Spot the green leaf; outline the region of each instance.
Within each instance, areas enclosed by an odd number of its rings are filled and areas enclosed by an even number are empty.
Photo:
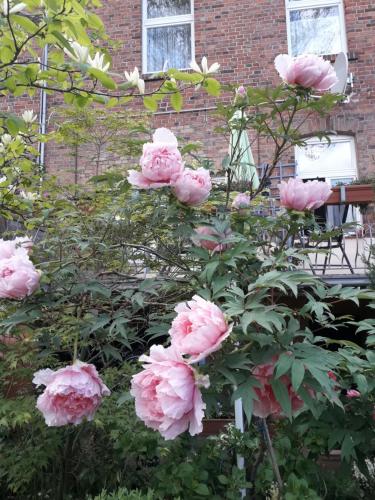
[[[57,31],[52,31],[52,33],[51,33],[63,47],[64,48],[66,48],[74,57],[75,55],[75,53],[67,39],[59,32]]]
[[[242,399],[242,403],[244,412],[246,416],[248,422],[250,424],[253,410],[253,403],[254,399],[258,399],[254,390],[254,387],[259,387],[260,384],[259,381],[254,378],[250,378],[240,385],[238,387],[232,394],[232,400],[233,404],[237,399]]]
[[[133,399],[133,396],[129,393],[131,392],[123,392],[119,397],[117,401],[117,406],[120,406],[124,404],[124,403]]]
[[[341,446],[341,456],[342,460],[347,461],[349,462],[351,457],[356,458],[356,455],[354,447],[354,443],[352,438],[353,437],[348,434],[346,434]]]
[[[279,380],[272,380],[271,384],[273,392],[277,400],[280,404],[286,416],[291,420],[292,418],[292,409],[291,402],[288,391],[285,385]]]
[[[179,111],[182,109],[183,103],[183,97],[181,93],[179,92],[173,92],[175,93],[171,94],[170,100],[171,104],[175,111]]]
[[[153,97],[149,96],[145,96],[143,99],[143,103],[146,108],[153,112],[156,112],[158,108],[158,103]]]
[[[205,275],[208,282],[212,282],[211,281],[216,270],[220,263],[219,261],[212,261],[214,262],[209,262],[206,266],[203,273],[201,273]]]
[[[276,371],[275,378],[277,379],[288,372],[293,362],[293,357],[292,355],[287,353],[282,353],[284,354],[281,354],[276,364]]]
[[[98,69],[94,68],[89,68],[88,73],[92,76],[99,80],[102,85],[106,88],[110,90],[114,90],[118,87],[117,86],[116,82],[104,72]]]
[[[305,372],[305,368],[303,363],[302,362],[298,360],[294,360],[292,365],[291,374],[291,378],[293,389],[297,392],[303,380]]]
[[[10,133],[10,134],[14,135],[18,134],[19,131],[24,129],[25,125],[23,120],[15,116],[11,116],[7,118],[6,123],[7,128]]]
[[[216,97],[220,95],[220,90],[221,86],[219,82],[216,79],[212,78],[207,78],[204,83],[204,87],[206,88],[208,94],[209,94]]]
[[[14,21],[20,26],[28,33],[31,34],[35,33],[38,29],[38,26],[28,17],[15,14],[12,17],[12,21]]]
[[[102,351],[107,359],[115,359],[121,362],[123,362],[123,360],[121,354],[118,349],[109,344],[102,346]]]
[[[203,496],[209,496],[210,494],[210,492],[206,484],[200,483],[194,489],[194,490],[198,495]]]

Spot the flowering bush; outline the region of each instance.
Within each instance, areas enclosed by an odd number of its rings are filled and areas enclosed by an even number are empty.
[[[248,177],[239,195],[232,193],[243,169],[242,153],[232,141],[230,154],[224,159],[225,185],[214,184],[207,162],[188,155],[192,148],[179,146],[173,131],[159,128],[144,146],[139,169],[97,175],[88,186],[58,186],[45,175],[42,184],[34,146],[37,127],[32,113],[25,113],[22,121],[6,112],[1,117],[1,207],[4,218],[14,223],[17,233],[33,234],[32,261],[30,240],[8,240],[0,244],[1,391],[5,402],[0,411],[1,455],[9,466],[1,476],[3,495],[50,495],[58,499],[98,494],[104,487],[153,490],[156,498],[238,497],[239,487],[248,487],[251,497],[319,498],[320,491],[317,457],[339,447],[343,462],[363,468],[374,449],[370,436],[374,429],[374,327],[371,318],[360,317],[359,304],[373,310],[374,293],[370,290],[328,285],[303,267],[310,259],[303,247],[289,245],[306,225],[317,238],[321,237],[312,212],[326,201],[331,189],[323,183],[294,180],[280,186],[281,203],[287,210],[260,216],[253,209],[278,164],[290,147],[303,144],[299,119],[309,113],[329,111],[342,97],[324,93],[318,100],[310,92],[328,90],[336,81],[332,66],[316,56],[299,56],[296,60],[283,55],[276,58],[276,66],[284,82],[275,89],[231,86],[233,99],[217,107],[227,124],[221,130],[230,134],[248,131],[261,138],[267,130],[269,167],[257,186]],[[192,63],[193,74],[168,69],[155,93],[145,94],[145,84],[137,70],[125,74],[125,82],[109,74],[110,54],[94,49],[83,27],[93,25],[97,41],[105,36],[100,20],[88,9],[97,3],[66,1],[60,10],[54,2],[7,4],[1,49],[9,46],[0,68],[3,92],[14,93],[14,78],[30,91],[56,88],[81,107],[92,101],[119,105],[140,97],[148,110],[155,111],[162,99],[169,99],[175,110],[181,107],[181,92],[188,87],[202,88],[217,98],[221,85],[211,75],[219,69],[219,64]],[[204,416],[233,416],[232,405],[240,399],[247,419],[245,435],[229,430],[200,456],[198,444],[189,437],[202,432]],[[35,63],[15,64],[26,43],[42,48],[52,43],[57,68],[47,70]],[[236,452],[246,458],[246,470],[233,469]],[[364,336],[348,340],[340,336],[345,328]],[[41,395],[31,385],[33,373],[35,385],[46,386]],[[124,92],[114,99],[104,89]],[[136,421],[134,411],[151,430]],[[345,313],[352,302],[353,317]],[[29,11],[39,14],[31,22]]]

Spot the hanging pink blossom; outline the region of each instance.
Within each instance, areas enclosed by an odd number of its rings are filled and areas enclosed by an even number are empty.
[[[0,259],[7,259],[11,257],[17,253],[30,253],[33,246],[33,242],[27,237],[16,237],[15,239],[9,240],[0,239]]]
[[[281,78],[288,84],[296,84],[306,88],[312,88],[318,91],[327,91],[338,82],[337,76],[332,64],[321,57],[313,54],[303,54],[295,57],[285,54],[280,54],[275,59],[275,66]]]
[[[216,351],[220,349],[222,343],[230,334],[232,327],[227,321],[223,312],[213,303],[195,295],[190,301],[182,303],[176,306],[175,310],[178,314],[172,323],[169,333],[171,336],[171,344],[183,355],[189,355],[189,363],[193,363],[201,360]]]
[[[260,383],[262,387],[255,387],[254,389],[258,399],[253,401],[253,414],[258,417],[265,418],[271,415],[278,417],[284,417],[282,409],[273,392],[271,384],[273,377],[274,368],[278,358],[277,356],[272,359],[272,362],[256,366],[253,370],[252,374]],[[292,412],[298,411],[304,404],[301,398],[294,391],[289,377],[285,375],[278,379],[286,388],[288,392],[292,408]]]
[[[11,299],[22,299],[30,295],[38,288],[41,274],[41,272],[36,269],[30,260],[25,250],[16,251],[16,252],[12,257],[0,259],[0,298]]]
[[[195,234],[191,238],[192,242],[197,246],[213,252],[220,252],[226,250],[231,245],[228,243],[222,243],[221,241],[227,238],[231,233],[230,229],[223,233],[218,231],[212,227],[208,226],[199,226],[194,230]],[[201,237],[203,236],[209,236],[215,238],[215,240],[207,239]]]
[[[192,436],[203,431],[202,421],[205,407],[199,387],[209,387],[208,377],[203,377],[199,379],[194,369],[183,359],[175,346],[165,348],[159,344],[151,347],[150,356],[142,355],[139,360],[144,363],[143,371],[133,376],[132,381],[131,393],[135,398],[136,415],[149,427],[159,432],[167,440],[174,439],[180,434],[188,430]]]
[[[283,181],[278,185],[280,192],[280,205],[288,209],[300,211],[308,210],[312,211],[317,209],[323,205],[331,195],[332,191],[328,183],[318,180],[303,182],[301,178],[291,178],[288,182]]]
[[[42,395],[38,396],[37,407],[43,415],[48,426],[62,426],[68,424],[80,424],[84,419],[92,420],[97,409],[101,403],[102,397],[110,395],[110,391],[107,386],[103,383],[94,365],[76,361],[74,364],[60,369],[56,371],[50,369],[40,370],[34,374],[33,383],[38,386],[45,385],[46,387]]]
[[[210,175],[209,171],[204,168],[200,168],[196,170],[186,168],[173,185],[173,191],[178,200],[186,205],[195,206],[199,205],[208,199],[212,186]]]
[[[237,194],[232,203],[232,208],[239,209],[244,208],[248,208],[250,205],[250,196],[245,193],[241,193]]]
[[[169,130],[165,128],[158,128],[153,135],[153,142],[144,144],[143,149],[143,154],[140,160],[141,172],[130,170],[128,176],[129,183],[141,189],[158,188],[171,185],[182,173],[184,168],[181,155],[178,149],[178,144],[175,135]]]

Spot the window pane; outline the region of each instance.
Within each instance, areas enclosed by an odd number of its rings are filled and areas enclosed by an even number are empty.
[[[337,54],[342,50],[341,44],[339,10],[337,6],[316,8],[290,11],[290,26],[292,53],[294,55],[305,53],[312,53],[320,55]]]
[[[147,18],[153,18],[169,16],[190,14],[191,12],[190,0],[147,0]]]
[[[188,68],[191,60],[191,24],[186,24],[182,25],[176,25],[163,27],[147,28],[147,72],[161,71],[167,62],[169,68],[174,68],[181,69]]]
[[[334,139],[330,144],[323,140],[319,142],[310,142],[304,147],[296,147],[295,152],[297,167],[297,175],[305,178],[324,177],[328,178],[350,176],[356,176],[355,160],[352,156],[352,144],[349,140],[335,142]]]

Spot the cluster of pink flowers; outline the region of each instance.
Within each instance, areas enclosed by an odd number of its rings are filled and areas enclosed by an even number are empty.
[[[43,415],[47,426],[62,426],[68,424],[80,424],[84,419],[92,420],[97,409],[101,403],[103,396],[111,395],[109,389],[102,381],[94,365],[77,361],[71,365],[54,371],[50,369],[40,370],[34,374],[33,383],[37,386],[43,385],[47,387],[37,400],[37,407]]]
[[[278,355],[272,358],[271,363],[268,363],[256,366],[252,372],[255,378],[260,382],[261,387],[255,387],[255,392],[258,399],[254,400],[253,414],[258,417],[265,418],[271,415],[278,417],[282,417],[283,413],[282,409],[274,394],[271,383],[273,378],[274,368],[278,358]],[[301,409],[304,403],[298,395],[293,389],[290,379],[286,374],[278,379],[285,387],[288,393],[293,413]]]
[[[173,439],[188,429],[192,436],[203,431],[202,421],[205,407],[201,394],[200,387],[209,387],[209,380],[207,376],[201,377],[191,365],[220,349],[222,343],[230,334],[232,327],[228,323],[222,311],[214,304],[196,295],[189,302],[176,305],[177,317],[173,320],[169,333],[171,337],[171,347],[165,348],[160,345],[151,347],[150,356],[141,356],[140,361],[144,362],[144,370],[133,377],[131,393],[135,398],[136,414],[147,426],[159,431],[165,439]],[[186,360],[183,355],[189,356]]]
[[[337,83],[338,79],[335,71],[331,63],[325,60],[321,57],[313,54],[303,54],[295,57],[285,54],[280,54],[275,59],[275,66],[281,78],[287,83],[291,85],[298,85],[302,87],[309,88],[319,91],[327,91]]]
[[[196,206],[206,201],[209,196],[212,186],[210,175],[206,169],[202,168],[195,170],[185,168],[178,147],[177,139],[171,131],[165,128],[158,128],[153,135],[153,142],[144,144],[142,156],[140,160],[141,172],[130,170],[128,176],[129,183],[140,189],[153,189],[170,186],[174,194],[179,201],[190,206]]]
[[[328,183],[316,180],[304,182],[299,177],[290,179],[288,182],[283,181],[278,185],[280,192],[280,205],[291,210],[303,211],[307,210],[312,211],[317,209],[324,205],[330,196],[332,191]]]
[[[22,299],[32,294],[38,288],[41,274],[34,266],[29,257],[29,253],[33,245],[31,240],[25,237],[21,238],[18,237],[12,240],[6,240],[0,239],[0,298],[7,299]]]

